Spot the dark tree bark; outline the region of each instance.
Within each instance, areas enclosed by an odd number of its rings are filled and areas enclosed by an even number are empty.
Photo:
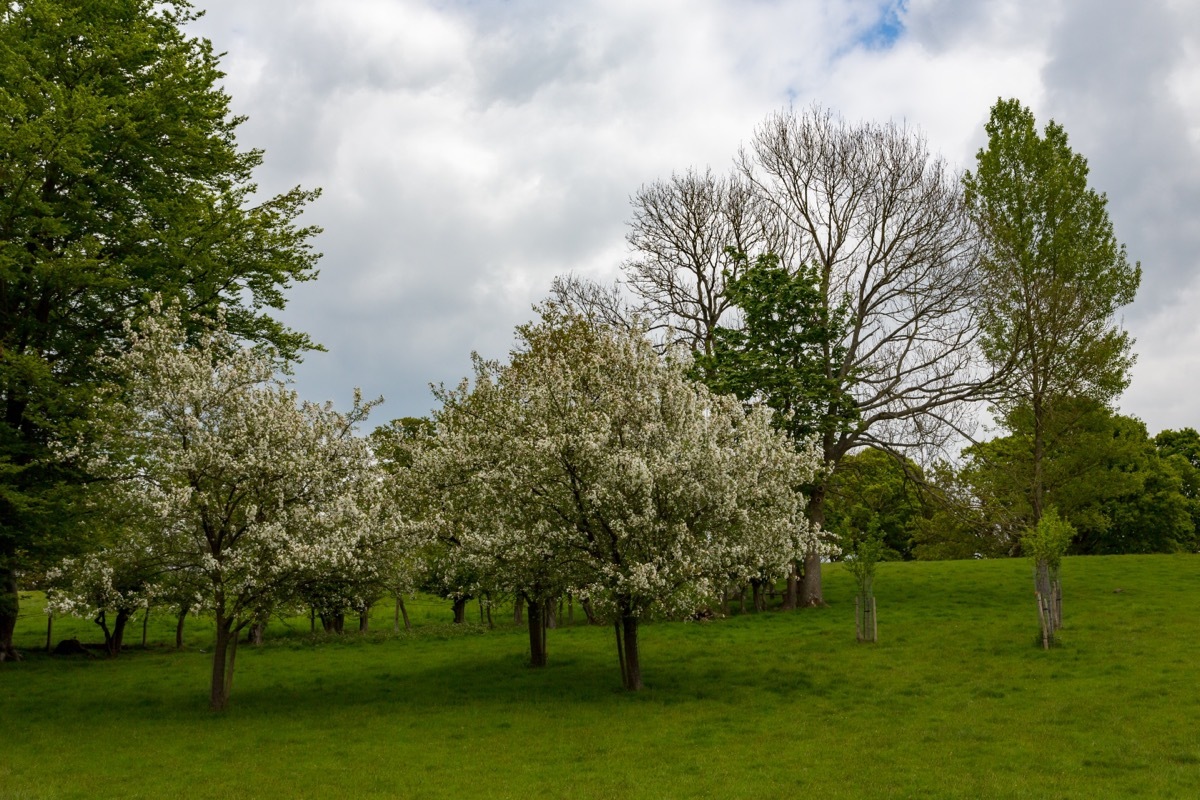
[[[821,555],[815,551],[810,551],[805,555],[800,594],[800,604],[805,607],[820,607],[825,605],[821,575]],[[823,528],[825,520],[824,512],[825,487],[823,483],[811,492],[807,509],[808,517],[813,524]]]
[[[319,615],[325,632],[330,633],[342,634],[344,630],[345,614],[341,611],[334,613],[322,613]]]
[[[584,599],[580,601],[589,625],[597,625],[601,624],[601,620],[597,616],[589,599]]]
[[[182,606],[177,616],[177,621],[175,637],[175,645],[176,649],[182,649],[184,642],[183,636],[185,621],[189,610],[187,606]]]
[[[123,636],[131,613],[124,610],[118,610],[112,630],[108,627],[106,613],[102,610],[93,621],[102,629],[104,636],[104,650],[109,657],[114,658],[119,657],[123,644]]]
[[[19,600],[18,587],[15,571],[9,567],[2,567],[0,571],[0,662],[20,660],[21,656],[13,646],[13,637],[19,613]],[[8,561],[8,558],[0,558],[0,562]]]
[[[622,651],[624,663],[623,668],[624,688],[629,691],[640,691],[643,687],[638,646],[638,618],[626,612],[622,614],[621,622],[622,632]]]
[[[147,607],[143,616],[142,638],[141,645],[144,650],[147,646],[148,622],[151,608]]]
[[[213,659],[213,667],[210,691],[210,709],[216,711],[223,711],[227,707],[231,690],[238,635],[238,630],[234,628],[232,619],[227,619],[219,611],[217,615]]]
[[[397,593],[396,600],[398,609],[403,619],[404,627],[406,631],[411,631],[411,622],[405,605],[402,597]]]
[[[47,624],[46,647],[46,652],[48,653],[52,652],[52,638],[53,618],[53,614],[47,614]]]
[[[514,624],[518,625],[523,624],[524,620],[523,608],[524,604],[524,596],[518,595],[514,600]]]
[[[359,614],[359,633],[365,633],[369,631],[369,608],[367,609],[363,609]]]
[[[543,618],[545,626],[549,629],[556,629],[558,626],[558,605],[555,599],[549,599],[544,602],[544,614]]]
[[[528,605],[528,628],[530,645],[531,667],[538,668],[546,667],[547,661],[546,629],[543,603],[531,601]]]
[[[466,606],[470,598],[466,596],[455,598],[453,602],[453,621],[456,625],[465,623]]]

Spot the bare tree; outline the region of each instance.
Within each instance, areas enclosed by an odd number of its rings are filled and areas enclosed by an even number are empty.
[[[840,405],[848,395],[854,406],[850,422],[844,408],[831,402],[824,421],[816,421],[827,471],[809,490],[809,518],[823,524],[826,485],[845,454],[867,445],[901,455],[944,447],[965,428],[967,401],[980,398],[991,382],[980,364],[976,318],[978,236],[964,205],[958,176],[942,159],[931,156],[922,137],[899,124],[850,124],[830,112],[814,107],[801,112],[790,110],[768,116],[736,160],[736,176],[724,182],[692,173],[642,191],[635,199],[629,240],[643,255],[629,263],[630,283],[663,314],[691,322],[698,342],[731,311],[716,277],[727,264],[713,258],[729,245],[746,252],[774,252],[794,271],[804,263],[814,268],[830,317],[843,320],[842,335],[828,346],[824,365]],[[823,604],[819,552],[815,549],[805,557],[803,584],[791,580],[785,606]],[[648,291],[650,275],[666,275],[669,264],[677,264],[671,275],[687,274],[692,283],[666,283],[656,295]],[[736,207],[746,210],[740,219],[711,209]]]
[[[640,330],[641,326],[637,323],[638,311],[630,303],[630,299],[623,290],[620,283],[602,284],[571,272],[557,276],[552,280],[550,296],[556,304],[582,316],[595,323],[623,331]]]
[[[923,138],[899,124],[849,124],[829,111],[815,108],[777,113],[765,120],[737,161],[742,177],[791,232],[797,262],[816,266],[827,304],[842,311],[846,320],[840,359],[829,359],[825,368],[855,403],[858,419],[855,424],[824,430],[822,447],[830,476],[847,452],[865,445],[899,453],[928,448],[939,449],[964,428],[965,401],[978,398],[990,382],[980,366],[976,317],[979,238],[965,206],[958,176],[942,159],[930,155]],[[812,553],[806,560],[800,603],[811,605],[823,603],[819,557]],[[823,523],[824,483],[810,499],[810,519]]]
[[[736,173],[720,178],[707,169],[703,173],[693,170],[641,188],[631,200],[635,212],[626,238],[636,253],[625,265],[628,287],[643,303],[637,310],[650,319],[655,330],[666,330],[664,345],[681,344],[699,352],[710,353],[714,330],[726,319],[732,305],[724,294],[725,272],[737,274],[739,263],[730,253],[772,252],[785,256],[787,230],[774,225],[774,218],[762,215],[762,206],[746,182]]]

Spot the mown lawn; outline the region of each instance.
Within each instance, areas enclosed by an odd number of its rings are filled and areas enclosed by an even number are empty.
[[[417,603],[415,636],[346,635],[343,642],[309,643],[306,619],[273,624],[267,646],[240,649],[231,709],[222,716],[207,712],[208,639],[197,619],[185,650],[133,648],[114,661],[46,657],[33,652],[25,663],[0,665],[0,715],[6,735],[0,754],[0,798],[166,797],[661,798],[692,797],[1200,797],[1200,556],[1073,558],[1064,563],[1064,645],[1046,653],[1035,645],[1037,628],[1028,561],[883,564],[877,579],[880,643],[855,643],[851,580],[835,565],[826,571],[828,609],[790,613],[772,612],[701,623],[659,623],[643,628],[644,693],[620,692],[611,628],[577,625],[550,632],[550,666],[542,672],[526,668],[524,632],[512,627],[448,626],[448,606]],[[18,643],[32,651],[45,641],[44,620],[32,615],[22,621]],[[174,627],[165,616],[151,623],[151,640],[170,641]],[[90,623],[57,622],[56,639],[78,630],[91,640]],[[388,629],[391,609],[381,609],[372,626]],[[126,640],[140,642],[140,626]]]

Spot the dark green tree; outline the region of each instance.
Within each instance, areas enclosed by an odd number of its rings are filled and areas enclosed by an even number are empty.
[[[826,528],[851,546],[842,550],[850,550],[870,535],[878,536],[881,544],[880,557],[885,560],[911,559],[913,555],[913,537],[921,524],[935,512],[936,507],[930,500],[923,470],[911,460],[901,461],[891,454],[875,449],[868,449],[846,456],[830,480],[826,503]]]
[[[317,193],[298,189],[267,199],[258,199],[252,173],[262,160],[261,151],[238,149],[234,132],[243,119],[231,114],[217,57],[209,41],[188,37],[182,28],[197,16],[186,2],[143,0],[13,0],[0,11],[0,660],[17,656],[12,647],[19,575],[45,560],[79,548],[80,540],[71,533],[71,490],[86,478],[54,455],[55,444],[79,429],[99,380],[97,351],[121,348],[124,321],[156,294],[204,317],[224,308],[229,328],[244,339],[267,343],[289,358],[314,345],[305,335],[288,329],[273,317],[290,283],[314,279],[317,255],[309,244],[318,229],[296,225],[297,217]]]
[[[1039,135],[1033,113],[1016,100],[999,100],[987,122],[988,146],[978,152],[976,172],[964,175],[966,200],[985,239],[980,278],[983,294],[980,311],[984,350],[993,365],[1005,364],[1012,380],[995,404],[1002,418],[1020,408],[1031,415],[1031,451],[1026,481],[1032,526],[1036,525],[1046,504],[1047,431],[1070,424],[1056,419],[1058,403],[1084,398],[1109,406],[1128,385],[1132,340],[1112,319],[1117,309],[1133,301],[1141,277],[1140,265],[1129,265],[1124,246],[1117,243],[1108,214],[1106,197],[1089,188],[1087,161],[1069,147],[1065,130],[1052,120]]]
[[[1044,429],[1042,495],[1076,531],[1069,551],[1078,554],[1169,552],[1195,547],[1194,501],[1187,496],[1190,465],[1179,455],[1162,456],[1139,419],[1115,414],[1096,401],[1056,399],[1055,424]],[[1036,528],[1032,492],[1028,479],[1033,459],[1033,413],[1027,408],[1019,408],[1003,421],[1011,434],[968,447],[959,476],[979,505],[973,522],[996,541],[998,550],[1017,551],[1022,533]]]
[[[857,405],[844,388],[845,382],[831,366],[844,363],[845,308],[829,308],[817,270],[803,266],[793,272],[784,268],[774,254],[759,255],[751,265],[745,254],[732,252],[730,257],[738,269],[725,272],[725,296],[741,315],[741,326],[715,328],[709,354],[696,353],[696,373],[715,393],[735,395],[745,403],[765,405],[773,411],[774,426],[787,432],[798,445],[811,436],[831,438],[857,421]],[[826,487],[823,475],[816,483],[801,487],[815,508],[821,509]],[[798,572],[793,570],[783,607],[795,608],[798,601]]]

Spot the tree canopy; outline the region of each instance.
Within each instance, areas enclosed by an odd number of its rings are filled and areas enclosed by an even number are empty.
[[[155,295],[206,318],[222,309],[230,331],[240,338],[272,344],[283,356],[295,356],[314,344],[273,317],[289,284],[314,278],[317,256],[309,242],[319,229],[297,225],[297,217],[317,193],[297,188],[275,197],[259,197],[252,177],[263,153],[239,148],[234,133],[243,119],[231,113],[217,57],[208,41],[187,36],[182,27],[197,16],[188,3],[145,0],[17,0],[0,11],[0,659],[15,656],[10,644],[19,572],[40,561],[78,549],[64,527],[74,506],[66,497],[84,476],[52,456],[50,447],[86,418],[94,386],[102,379],[99,351],[122,347],[125,319]]]

